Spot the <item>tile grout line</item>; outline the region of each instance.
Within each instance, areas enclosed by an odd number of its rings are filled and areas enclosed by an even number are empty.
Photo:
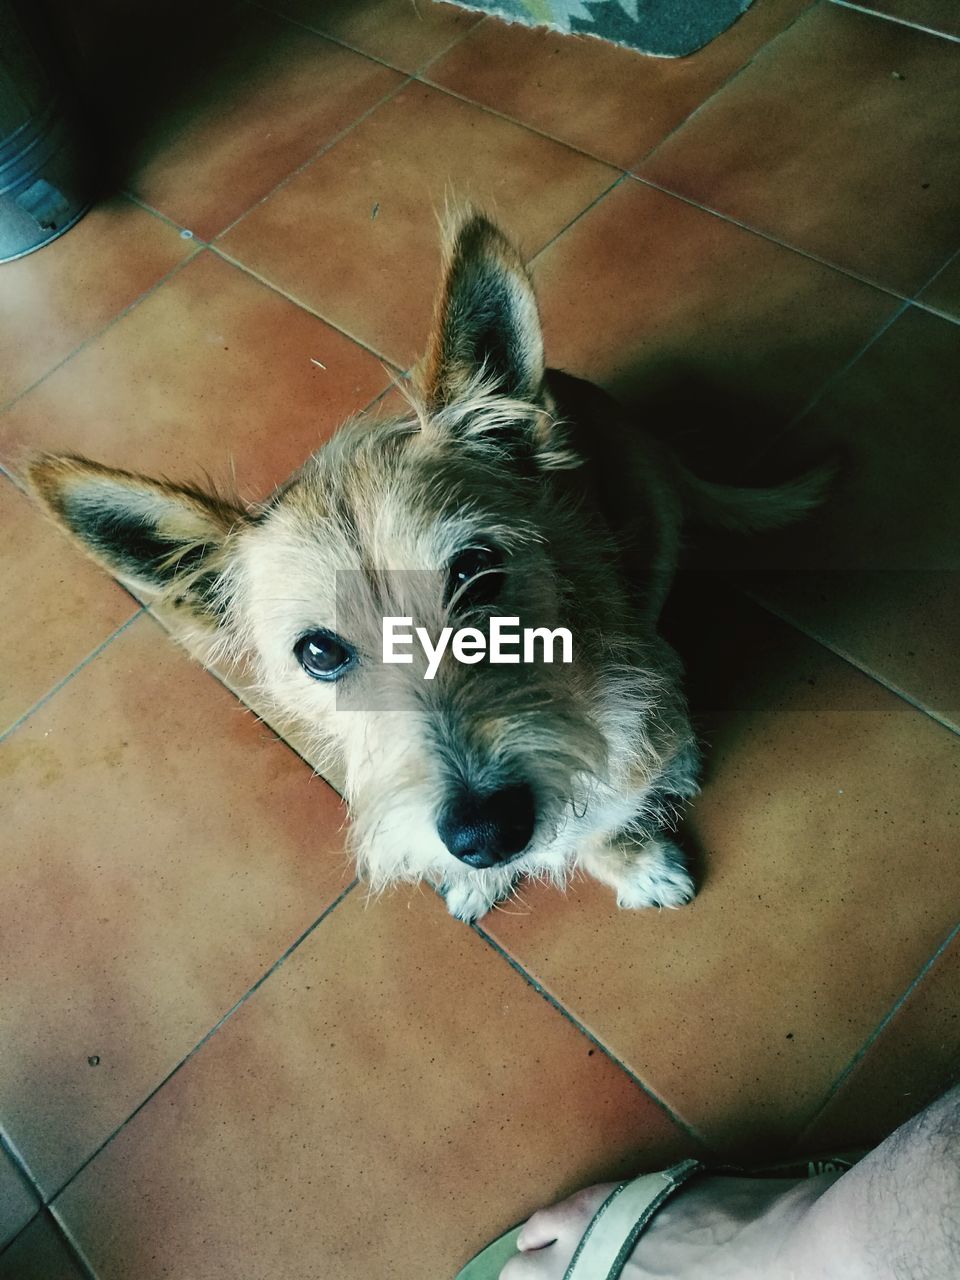
[[[525,981],[527,985],[604,1054],[606,1058],[612,1062],[679,1128],[702,1147],[710,1151],[711,1146],[695,1127],[672,1110],[666,1102],[593,1033],[586,1028],[561,1002],[480,925],[474,922],[469,927]]]
[[[489,13],[484,13],[479,20],[471,25],[441,50],[434,53],[424,62],[420,64],[414,74],[418,77],[461,44],[478,29],[485,25],[489,25],[493,19]],[[452,0],[446,0],[448,4]]]
[[[920,296],[951,266],[956,262],[960,261],[960,248],[947,256],[946,260],[937,267],[930,276],[916,291],[911,300],[916,305],[923,305],[920,301]]]
[[[415,82],[427,88],[521,129],[575,154],[624,175],[630,172],[624,165],[586,150],[582,147],[478,100],[424,77],[423,72],[418,72],[414,77]]]
[[[915,30],[956,43],[960,43],[960,37],[938,30],[899,16],[878,11],[867,6],[856,3],[851,0],[830,0],[834,5],[862,13],[870,17],[875,18]]]
[[[179,223],[174,219],[149,203],[130,189],[124,189],[122,194],[145,212],[153,216],[180,233],[181,237],[185,240],[190,240],[200,248],[209,248],[209,242],[198,236],[195,232]]]
[[[218,242],[244,220],[282,190],[321,157],[337,145],[356,128],[415,80],[412,75],[407,75],[400,83],[368,108],[341,130],[325,142],[303,162],[291,171],[268,191],[229,223],[218,231],[207,243],[216,250]]]
[[[864,664],[840,647],[800,623],[740,583],[735,588],[746,598],[775,618],[846,663],[891,694],[947,731],[955,735],[960,735],[960,728],[942,715]]]
[[[825,0],[813,0],[785,26],[767,39],[738,67],[673,127],[633,164],[629,172],[635,177],[637,168],[648,160],[725,90],[759,58],[763,56],[771,46],[811,13],[823,4]]]
[[[441,49],[431,54],[412,72],[387,61],[383,58],[340,37],[312,26],[307,22],[273,8],[261,0],[253,0],[253,6],[286,23],[310,32],[345,49],[363,56],[403,75],[415,77],[449,52],[487,21],[486,14],[454,38]]]
[[[77,1266],[84,1280],[98,1280],[96,1274],[83,1253],[78,1247],[49,1206],[41,1205],[35,1214],[0,1249],[0,1263],[7,1251],[11,1249],[38,1220],[44,1220],[51,1226],[57,1237],[64,1245],[72,1260]]]
[[[960,935],[960,923],[957,923],[948,933],[873,1030],[866,1038],[833,1082],[822,1101],[801,1128],[795,1141],[795,1146],[803,1142],[804,1137],[863,1060],[880,1037],[925,979],[951,945]]]
[[[618,187],[628,180],[629,176],[624,170],[606,189],[600,193],[577,213],[540,247],[525,263],[528,269],[533,269],[538,259],[570,229],[604,200]]]
[[[204,242],[197,240],[197,251],[189,253],[147,289],[119,311],[101,328],[80,343],[66,356],[60,360],[32,383],[0,406],[0,416],[8,411],[76,356],[96,342],[126,316],[197,258],[202,249]]]
[[[293,27],[362,57],[387,69],[411,77],[412,73],[367,50],[360,48],[337,36],[312,26],[308,22],[274,8],[260,0],[252,0],[250,7],[258,10],[281,24]]]
[[[37,1220],[43,1216],[45,1211],[45,1206],[39,1204],[26,1222],[2,1245],[0,1245],[0,1262],[1,1264],[4,1256]]]
[[[44,1212],[49,1218],[58,1234],[75,1261],[81,1273],[83,1280],[100,1280],[85,1253],[61,1220],[50,1206],[46,1206]]]
[[[289,292],[276,282],[272,281],[238,259],[216,244],[211,243],[208,249],[223,261],[243,273],[321,322],[340,335],[364,350],[387,368],[388,375],[393,372],[402,377],[405,371],[385,355],[337,324],[312,306]],[[359,411],[364,412],[390,389],[389,385],[374,397],[365,408]],[[393,385],[392,375],[389,382]]]
[[[5,482],[9,483],[18,495],[29,499],[29,493],[25,485],[15,473],[9,470],[7,466],[0,462],[0,487],[5,488]]]
[[[62,1226],[45,1203],[42,1189],[36,1181],[25,1159],[13,1139],[0,1126],[0,1150],[7,1158],[31,1193],[35,1201],[35,1207],[28,1219],[0,1248],[0,1260],[40,1218],[50,1222],[58,1237],[63,1237],[68,1251],[74,1258],[87,1280],[98,1280],[94,1272],[81,1252],[63,1230]]]
[[[934,284],[952,265],[960,263],[960,250],[957,250],[946,259],[918,289],[911,300],[914,306],[960,326],[960,314],[951,314],[941,309],[935,304],[922,301],[922,294]]]
[[[820,404],[823,399],[843,378],[847,376],[872,347],[885,335],[888,330],[908,312],[913,303],[905,299],[861,345],[847,361],[825,379],[800,408],[781,428],[773,432],[750,460],[752,466],[764,459]]]
[[[769,456],[777,445],[781,443],[856,365],[890,328],[914,308],[921,306],[916,299],[960,254],[960,250],[940,265],[929,279],[919,286],[913,298],[902,300],[901,304],[842,366],[827,378],[795,415],[779,430],[773,434],[752,457],[753,465]],[[853,655],[766,601],[741,582],[736,587],[742,595],[791,628],[828,651],[895,696],[948,731],[958,735],[960,729],[942,715],[858,660]]]
[[[83,1276],[83,1280],[98,1280],[97,1273],[79,1244],[68,1230],[59,1216],[51,1206],[45,1206],[44,1212],[48,1215],[54,1227],[64,1242],[68,1250],[73,1256]]]
[[[383,355],[312,307],[237,259],[212,241],[206,241],[133,193],[124,191],[124,195],[144,211],[180,232],[187,232],[197,251],[186,258],[133,303],[115,316],[104,328],[76,348],[57,365],[6,404],[0,407],[0,415],[13,406],[21,397],[26,395],[91,342],[101,336],[119,320],[180,269],[200,256],[203,250],[208,250],[222,260],[320,321],[389,367],[387,373],[405,377],[406,372]],[[391,375],[389,384],[356,412],[365,414],[391,389],[395,380]],[[25,487],[14,472],[0,461],[0,473],[8,478],[20,492],[26,492]]]
[[[843,276],[903,303],[913,301],[910,295],[834,261],[824,257],[751,224],[675,190],[665,186],[653,179],[631,172],[627,175],[631,180],[660,193],[678,200],[687,205],[818,265],[825,267]]]
[[[911,304],[912,306],[926,314],[956,325],[960,327],[960,314],[953,314],[943,309],[938,305],[918,299],[914,299]]]
[[[144,614],[145,608],[139,604],[133,614],[84,657],[69,673],[53,686],[5,729],[0,734],[0,744],[17,731],[21,726],[52,699],[82,671],[92,663],[122,634]]]
[[[301,933],[241,996],[216,1021],[200,1039],[143,1098],[125,1118],[70,1174],[44,1201],[45,1207],[52,1207],[54,1203],[91,1163],[151,1101],[165,1086],[247,1002],[263,985],[299,948],[349,895],[360,883],[355,877],[337,896]]]
[[[0,1125],[0,1154],[4,1155],[16,1171],[22,1183],[30,1193],[35,1202],[34,1211],[20,1229],[4,1244],[0,1248],[0,1257],[34,1221],[44,1208],[42,1189],[34,1177],[27,1162],[14,1141],[4,1128]]]
[[[82,1249],[72,1236],[51,1206],[46,1205],[42,1212],[48,1217],[58,1235],[63,1241],[67,1249],[77,1264],[85,1280],[98,1280],[95,1270]]]

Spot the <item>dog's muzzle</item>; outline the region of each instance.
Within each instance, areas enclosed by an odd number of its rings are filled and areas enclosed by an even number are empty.
[[[482,796],[469,792],[460,792],[444,809],[437,822],[438,834],[451,854],[473,869],[487,868],[510,861],[526,848],[533,834],[536,817],[533,791],[527,784],[517,784]]]

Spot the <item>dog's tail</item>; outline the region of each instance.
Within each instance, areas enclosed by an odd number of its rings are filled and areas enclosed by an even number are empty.
[[[743,533],[750,533],[781,528],[801,519],[824,502],[837,472],[836,463],[826,463],[780,485],[760,488],[733,486],[706,481],[684,467],[680,467],[681,489],[688,519],[709,527]]]

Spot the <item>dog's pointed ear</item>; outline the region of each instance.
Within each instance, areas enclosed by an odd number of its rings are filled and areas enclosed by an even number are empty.
[[[435,410],[456,402],[482,373],[485,388],[519,400],[538,401],[544,377],[543,339],[534,291],[520,255],[500,230],[483,216],[473,213],[459,220],[446,235],[443,281],[437,300],[430,341],[418,375],[419,387],[428,405]]]
[[[148,595],[180,595],[205,612],[210,606],[212,584],[222,566],[223,547],[228,534],[248,518],[241,508],[198,489],[173,484],[105,467],[76,456],[44,455],[30,462],[27,475],[32,489],[57,522],[111,573]]]

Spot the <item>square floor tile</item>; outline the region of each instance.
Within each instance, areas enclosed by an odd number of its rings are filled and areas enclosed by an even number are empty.
[[[270,0],[269,7],[311,28],[403,70],[413,72],[457,41],[481,20],[481,16],[451,4],[435,3],[431,0],[347,0]]]
[[[858,0],[860,7],[904,21],[916,24],[934,31],[960,37],[960,13],[954,0]]]
[[[403,81],[395,71],[254,7],[244,8],[221,28],[220,45],[210,51],[206,66],[187,74],[139,137],[130,162],[129,184],[145,201],[206,240],[215,235]]]
[[[425,73],[432,81],[618,166],[631,167],[735,73],[753,54],[808,7],[811,0],[757,0],[733,26],[694,55],[677,59],[655,58],[590,37],[565,36],[546,29],[495,21],[482,23]]]
[[[40,1208],[39,1202],[20,1170],[4,1149],[0,1146],[0,1251],[23,1228]]]
[[[828,1151],[875,1144],[960,1080],[960,942],[955,937],[883,1030],[800,1140],[805,1151]]]
[[[255,1280],[286,1276],[363,1280],[388,1275],[403,1280],[450,1276],[482,1244],[539,1206],[585,1182],[661,1165],[694,1146],[645,1093],[466,926],[451,919],[434,894],[403,892],[368,905],[359,889],[349,896],[64,1192],[55,1207],[103,1280],[237,1276]]]
[[[6,554],[0,560],[0,594],[5,602],[2,628],[4,675],[0,690],[0,734],[67,675],[139,608],[133,599],[91,563],[6,479],[0,479],[0,525]]]
[[[845,1066],[933,953],[954,921],[960,886],[960,868],[953,854],[960,837],[960,812],[953,800],[960,782],[960,738],[756,608],[731,604],[728,591],[708,578],[691,582],[674,601],[669,627],[689,668],[693,707],[706,743],[706,782],[680,837],[694,855],[702,888],[692,906],[676,911],[619,911],[611,891],[588,881],[563,896],[543,885],[524,889],[525,910],[494,911],[481,924],[684,1119],[720,1149],[736,1154],[773,1153],[798,1134]]]
[[[238,490],[244,498],[262,497],[306,459],[335,427],[378,395],[391,380],[379,360],[274,291],[207,250],[139,306],[0,417],[0,457],[18,466],[29,449],[80,452],[108,464],[182,480],[211,476],[228,491]]]
[[[534,279],[540,297],[548,363],[601,383],[635,410],[638,421],[675,443],[697,442],[697,464],[742,471],[743,453],[795,415],[831,374],[839,370],[896,309],[890,297],[638,182],[627,180],[580,219],[534,262]]]
[[[151,620],[137,621],[2,744],[3,853],[0,857],[0,946],[6,994],[0,1014],[0,1039],[6,1046],[0,1078],[0,1119],[46,1194],[53,1193],[325,909],[351,879],[340,831],[344,816],[338,798],[208,675],[188,661]]]
[[[0,267],[0,405],[7,402],[42,376],[113,319],[196,248],[182,239],[174,228],[122,198],[96,206],[65,235],[30,255]]]
[[[957,249],[960,242],[960,153],[955,124],[960,112],[960,45],[853,10],[825,3],[814,8],[766,48],[751,65],[639,167],[641,173],[657,183],[909,296]]]
[[[925,305],[942,312],[955,321],[960,321],[960,253],[930,283],[921,293],[918,300]]]
[[[960,632],[960,507],[956,499],[960,460],[960,439],[956,430],[960,327],[915,308],[899,319],[826,394],[816,409],[773,449],[778,476],[803,464],[837,456],[842,470],[823,509],[784,533],[742,543],[734,554],[758,571],[745,577],[747,588],[813,636],[819,638],[918,703],[960,728],[960,665],[957,661],[957,637]]]
[[[439,215],[449,199],[458,204],[472,201],[501,219],[527,256],[533,254],[617,178],[615,171],[561,145],[427,86],[414,84],[404,89],[223,237],[222,249],[401,367],[408,367],[425,347],[440,264]]]
[[[0,1256],[0,1280],[87,1280],[87,1276],[51,1216],[45,1213],[38,1216]]]

